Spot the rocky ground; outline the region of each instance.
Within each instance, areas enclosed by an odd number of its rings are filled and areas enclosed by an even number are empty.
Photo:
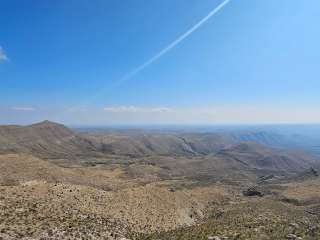
[[[164,239],[253,240],[300,240],[320,240],[320,184],[319,169],[313,167],[314,160],[303,154],[283,152],[252,143],[246,143],[230,146],[223,141],[219,144],[217,136],[206,135],[194,136],[156,135],[135,137],[111,136],[92,136],[88,138],[77,135],[63,126],[47,122],[26,127],[8,126],[0,128],[0,236],[0,240],[22,239],[26,240],[65,239],[114,239],[160,240]],[[214,153],[205,151],[214,148]]]
[[[319,216],[306,213],[304,207],[293,207],[289,205],[269,199],[254,198],[244,202],[240,202],[236,204],[225,206],[222,208],[220,213],[212,216],[205,223],[168,232],[155,233],[146,235],[138,235],[137,239],[187,239],[199,239],[203,240],[207,239],[220,240],[220,239],[239,240],[253,239],[260,240],[286,239],[293,240],[303,239],[308,240],[315,240],[320,239],[320,233]]]
[[[166,231],[185,226],[190,226],[203,219],[207,212],[209,207],[217,206],[229,201],[228,193],[221,187],[202,188],[174,191],[165,185],[150,184],[150,185],[113,191],[106,191],[90,187],[64,184],[56,184],[39,181],[32,181],[13,186],[0,186],[0,236],[4,239],[82,239],[116,239],[136,233],[146,233],[158,231]]]
[[[307,186],[316,186],[316,180],[295,184],[286,184],[281,187],[272,189],[272,194],[261,196],[244,197],[240,189],[219,185],[181,189],[173,189],[169,187],[167,182],[150,184],[143,186],[126,188],[115,191],[107,191],[91,187],[57,183],[50,183],[34,180],[11,186],[0,186],[0,239],[137,239],[258,239],[320,239],[320,196],[317,188],[307,191]]]

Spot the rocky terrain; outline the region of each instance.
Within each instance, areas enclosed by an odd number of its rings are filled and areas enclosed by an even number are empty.
[[[229,133],[143,132],[138,131],[108,132],[75,132],[62,125],[47,121],[29,126],[0,126],[0,239],[218,239],[320,239],[320,190],[319,165],[317,159],[301,151],[293,151],[271,148],[261,142],[243,141]],[[244,140],[253,140],[250,133]]]

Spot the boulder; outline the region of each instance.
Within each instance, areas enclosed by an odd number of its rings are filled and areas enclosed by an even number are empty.
[[[208,240],[221,240],[221,238],[217,236],[210,236],[209,235]]]
[[[297,236],[294,234],[288,234],[287,236],[287,240],[302,240],[302,238]]]
[[[318,171],[312,167],[311,166],[310,171],[314,176],[318,177],[319,175]]]
[[[243,191],[243,195],[246,196],[256,196],[263,197],[264,195],[264,193],[256,187],[249,187],[249,188]]]

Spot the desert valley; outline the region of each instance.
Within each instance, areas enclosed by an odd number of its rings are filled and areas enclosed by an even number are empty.
[[[258,239],[316,240],[320,238],[320,194],[319,159],[317,155],[307,151],[271,147],[272,134],[252,131],[232,132],[216,132],[141,130],[71,129],[56,123],[45,121],[34,125],[24,126],[8,125],[0,127],[0,239],[182,239],[228,239],[233,240]]]

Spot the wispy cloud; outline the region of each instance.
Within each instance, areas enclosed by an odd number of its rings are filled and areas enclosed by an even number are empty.
[[[0,61],[7,61],[8,59],[8,58],[4,51],[2,47],[0,45]]]
[[[13,107],[12,110],[16,111],[27,112],[31,112],[37,110],[35,108],[31,107]]]
[[[104,108],[104,111],[112,113],[158,113],[173,112],[173,109],[165,107],[145,107],[127,106],[119,106],[117,107],[108,107]]]

